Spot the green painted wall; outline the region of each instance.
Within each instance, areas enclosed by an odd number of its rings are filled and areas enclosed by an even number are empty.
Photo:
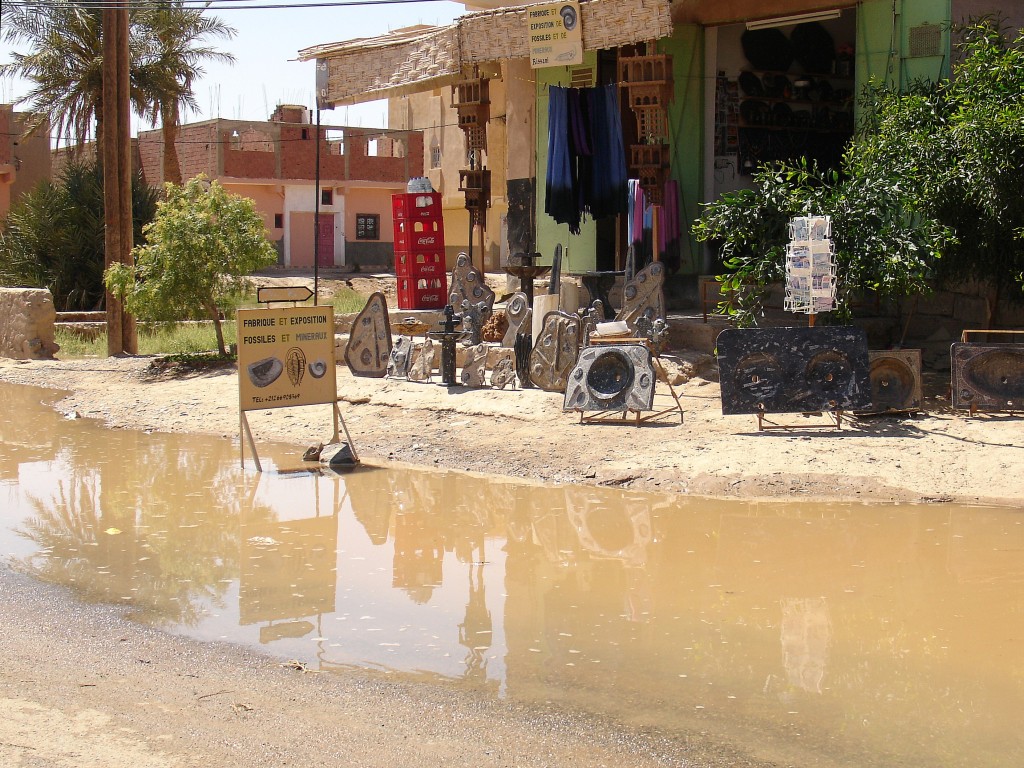
[[[564,249],[568,248],[568,259],[563,255],[562,272],[567,273],[594,270],[596,265],[596,227],[593,220],[588,217],[582,222],[580,235],[574,236],[569,234],[568,225],[556,223],[552,217],[545,213],[548,141],[548,85],[569,86],[570,70],[566,67],[551,67],[536,70],[537,104],[537,145],[536,149],[537,167],[537,208],[536,212],[537,244],[536,249],[542,256],[538,263],[550,266],[556,244],[561,244]],[[585,52],[583,66],[596,67],[596,53]]]
[[[858,7],[856,56],[857,60],[857,84],[866,84],[870,76],[902,88],[919,79],[936,80],[949,75],[950,68],[949,61],[950,44],[948,26],[951,16],[950,0],[867,0]],[[926,23],[942,27],[940,53],[936,56],[911,56],[910,31]]]
[[[659,51],[672,55],[675,95],[669,109],[672,177],[679,183],[681,201],[680,224],[682,232],[682,244],[680,274],[698,274],[701,270],[703,247],[690,236],[691,223],[699,216],[703,187],[704,108],[704,35],[701,27],[695,25],[675,26],[672,37],[659,40]]]

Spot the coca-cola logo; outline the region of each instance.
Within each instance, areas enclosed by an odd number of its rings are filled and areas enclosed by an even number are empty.
[[[421,245],[426,245],[435,243],[435,237],[422,237],[418,239],[417,243]]]
[[[423,301],[435,302],[440,300],[439,294],[425,294],[421,297]]]

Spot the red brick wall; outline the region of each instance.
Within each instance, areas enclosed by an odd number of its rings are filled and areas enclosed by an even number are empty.
[[[213,120],[181,126],[177,146],[183,179],[188,180],[201,172],[211,178],[229,177],[241,179],[314,180],[316,176],[316,125],[290,122],[260,123],[224,120]],[[346,154],[332,152],[332,144],[323,141],[320,151],[320,177],[329,181],[358,180],[404,184],[409,178],[424,175],[424,141],[420,132],[389,132],[385,130],[321,126],[321,133],[343,131]],[[152,185],[162,184],[162,131],[139,132],[139,150],[146,182]],[[391,153],[393,144],[404,144],[403,157],[367,156],[367,142],[377,139],[381,155]],[[261,151],[269,146],[278,151]]]

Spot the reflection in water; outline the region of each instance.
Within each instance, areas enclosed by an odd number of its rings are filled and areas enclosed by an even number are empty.
[[[570,706],[675,735],[701,733],[755,757],[803,766],[1019,766],[1024,760],[1017,719],[1024,706],[1024,564],[1024,516],[1015,510],[938,506],[741,504],[581,487],[547,487],[407,468],[363,468],[341,476],[325,471],[256,472],[238,467],[237,445],[213,438],[107,431],[53,414],[34,389],[2,387],[8,407],[0,425],[0,491],[5,501],[0,556],[15,559],[49,581],[71,585],[85,598],[127,604],[134,618],[195,636],[249,643],[326,670],[356,666],[453,680],[517,700]],[[285,446],[260,447],[270,466],[297,470],[299,450]]]

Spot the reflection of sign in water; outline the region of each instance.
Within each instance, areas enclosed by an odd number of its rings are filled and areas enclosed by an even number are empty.
[[[338,517],[332,516],[280,522],[269,522],[243,527],[242,556],[239,602],[239,621],[241,625],[301,618],[335,611]],[[288,631],[282,628],[276,633],[280,636],[288,636]],[[297,623],[292,623],[291,630],[297,629]]]
[[[246,410],[326,403],[333,403],[336,399],[333,307],[293,307],[273,309],[238,310],[237,325],[240,409]]]
[[[572,65],[582,62],[583,55],[579,5],[577,2],[562,2],[542,5],[530,6],[527,12],[531,68]]]

